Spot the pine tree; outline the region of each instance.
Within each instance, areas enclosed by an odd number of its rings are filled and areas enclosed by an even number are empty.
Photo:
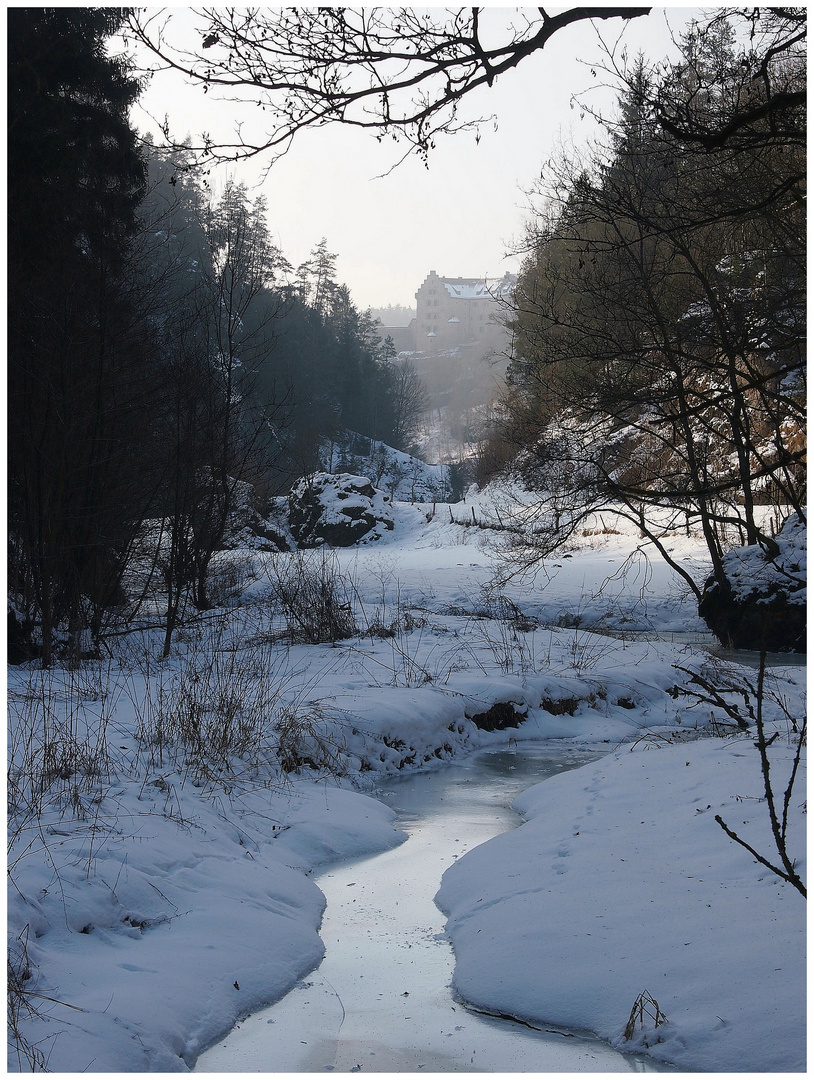
[[[12,548],[11,581],[15,602],[41,624],[43,660],[49,662],[53,632],[63,621],[77,652],[84,628],[98,628],[99,612],[114,599],[131,528],[128,501],[138,469],[125,432],[134,430],[140,348],[122,271],[146,175],[127,113],[140,88],[124,62],[107,55],[106,42],[125,20],[126,9],[10,8],[8,14],[8,141],[9,483]]]

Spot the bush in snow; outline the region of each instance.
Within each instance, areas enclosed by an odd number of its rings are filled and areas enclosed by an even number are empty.
[[[350,598],[353,586],[341,573],[331,551],[300,553],[275,561],[271,570],[273,594],[283,613],[291,642],[308,644],[331,643],[354,636],[357,632]]]

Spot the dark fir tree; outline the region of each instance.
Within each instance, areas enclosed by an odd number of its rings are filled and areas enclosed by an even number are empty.
[[[140,353],[121,272],[144,183],[144,167],[127,113],[140,88],[123,61],[107,55],[106,43],[128,17],[126,9],[10,8],[8,12],[8,234],[9,486],[12,539],[11,582],[19,605],[41,624],[43,660],[49,662],[53,634],[61,624],[78,650],[83,629],[98,627],[99,614],[114,598],[131,527],[128,492],[133,488],[135,417]]]

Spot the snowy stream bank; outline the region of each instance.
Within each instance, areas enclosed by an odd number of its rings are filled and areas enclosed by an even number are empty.
[[[468,850],[520,823],[509,804],[526,787],[597,757],[554,745],[526,745],[519,751],[484,751],[448,768],[383,784],[376,794],[397,811],[397,823],[409,834],[405,844],[377,856],[336,866],[315,878],[328,903],[320,933],[327,949],[324,963],[279,1003],[245,1020],[228,1037],[199,1058],[196,1072],[280,1071],[465,1072],[639,1071],[654,1068],[639,1058],[617,1052],[597,1039],[476,1015],[457,1001],[450,987],[455,960],[443,932],[445,919],[433,902],[444,870]]]
[[[494,1071],[555,1069],[538,1061],[547,1041],[528,1029],[469,1016],[453,999],[414,992],[395,960],[425,952],[447,957],[429,981],[492,1013],[517,1015],[538,1027],[597,1033],[588,1051],[630,1050],[686,1070],[787,1072],[805,1070],[805,902],[800,894],[721,830],[718,817],[760,853],[775,857],[754,723],[741,730],[703,686],[742,706],[755,700],[755,675],[741,655],[726,664],[698,647],[703,630],[694,601],[662,560],[650,559],[634,529],[597,527],[545,564],[535,582],[511,582],[495,597],[493,541],[483,530],[449,524],[445,513],[398,504],[394,529],[375,546],[332,552],[330,566],[351,584],[359,635],[330,645],[286,641],[272,585],[300,556],[243,551],[222,554],[241,583],[239,600],[183,631],[165,663],[156,630],[118,643],[116,656],[72,670],[11,667],[8,680],[10,821],[8,923],[10,956],[19,985],[19,1047],[11,1046],[9,1069],[27,1071],[34,1056],[53,1072],[184,1072],[241,1020],[275,1002],[308,1001],[326,1015],[321,1035],[297,1039],[298,1062],[330,1067],[338,1032],[352,1040],[338,1068],[381,1068],[360,994],[376,967],[393,976],[378,992],[406,1010],[383,1026],[392,1068],[491,1069],[484,1049],[509,1036],[511,1050],[496,1050]],[[411,926],[425,944],[401,949],[395,926],[375,913],[398,911],[416,874],[407,868],[380,898],[361,895],[357,873],[373,866],[377,880],[423,843],[415,809],[380,795],[440,786],[438,808],[450,805],[444,786],[468,770],[475,751],[516,749],[518,764],[486,806],[487,827],[462,835],[459,824],[483,817],[456,807],[446,854],[422,851],[418,862],[436,867]],[[805,881],[805,671],[790,659],[767,675],[763,708],[774,789],[781,803],[791,776],[798,778],[787,801],[788,852]],[[391,955],[356,967],[357,983],[343,988],[328,967],[337,953],[330,922],[343,905],[364,910],[360,937],[391,939]],[[245,749],[213,761],[186,736],[190,702],[216,733],[233,710],[255,735]],[[516,785],[520,755],[550,743],[601,757],[535,784],[535,771]],[[638,1025],[631,1041],[623,1038],[631,1007],[645,990],[656,998],[669,1023]],[[699,538],[676,535],[670,541],[699,580],[706,572]],[[419,1027],[413,1008],[424,996],[430,1004],[435,1043],[400,1038]],[[407,811],[410,839],[400,847],[389,803]],[[519,725],[502,731],[480,728],[495,706]],[[530,1038],[532,1063],[516,1065],[515,1046]],[[568,1049],[578,1041],[555,1034],[547,1042]],[[519,790],[522,825],[507,807]]]

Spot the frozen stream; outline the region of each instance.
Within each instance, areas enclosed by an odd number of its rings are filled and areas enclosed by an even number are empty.
[[[520,751],[484,751],[461,763],[432,773],[418,774],[383,785],[376,794],[398,811],[398,824],[410,835],[403,845],[373,857],[336,866],[315,878],[328,903],[320,932],[327,952],[322,965],[275,1005],[247,1019],[197,1061],[198,1072],[421,1072],[650,1071],[654,1067],[633,1056],[621,1054],[595,1038],[528,1028],[516,1022],[475,1015],[454,998],[450,989],[455,960],[443,933],[445,918],[433,902],[444,869],[469,849],[520,823],[509,804],[522,790],[564,769],[593,758],[558,746],[524,745]]]

